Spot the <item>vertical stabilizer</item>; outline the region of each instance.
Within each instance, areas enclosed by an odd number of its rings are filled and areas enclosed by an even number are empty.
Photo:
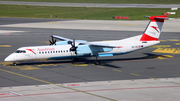
[[[163,24],[165,19],[168,19],[167,16],[163,15],[159,16],[151,16],[149,17],[150,21],[148,25],[141,38],[140,41],[158,41],[161,31]]]

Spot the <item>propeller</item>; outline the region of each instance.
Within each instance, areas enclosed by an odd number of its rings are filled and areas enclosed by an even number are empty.
[[[75,55],[76,54],[78,53],[76,51],[77,47],[75,47],[75,40],[74,38],[72,43],[72,41],[68,41],[69,45],[70,43],[72,47],[71,46],[70,51],[75,51]]]
[[[56,38],[55,41],[52,35],[51,34],[52,40],[53,41],[49,40],[50,44],[50,45],[54,45],[56,42]]]

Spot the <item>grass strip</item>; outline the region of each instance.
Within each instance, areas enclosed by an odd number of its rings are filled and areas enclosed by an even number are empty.
[[[3,1],[20,1],[35,2],[56,2],[71,3],[126,3],[130,4],[128,3],[132,4],[134,3],[143,4],[180,4],[180,0],[0,0]]]
[[[112,16],[129,16],[130,19],[128,20],[143,20],[148,18],[144,18],[144,16],[161,15],[161,13],[163,13],[171,11],[170,8],[99,8],[75,7],[58,7],[40,6],[36,6],[18,5],[5,5],[1,4],[0,7],[0,17],[15,17],[34,18],[48,18],[67,19],[85,19],[104,20],[112,20]],[[180,15],[179,10],[177,10],[175,15],[171,15],[168,17],[174,17],[172,18],[180,17]],[[51,16],[52,14],[52,18]]]

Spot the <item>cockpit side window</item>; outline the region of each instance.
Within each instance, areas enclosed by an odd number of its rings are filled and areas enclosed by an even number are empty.
[[[16,50],[15,53],[26,53],[26,51],[24,50]]]

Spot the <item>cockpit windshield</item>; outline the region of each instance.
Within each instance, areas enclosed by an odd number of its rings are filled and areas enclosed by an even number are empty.
[[[26,53],[26,51],[24,50],[16,50],[15,53]]]

